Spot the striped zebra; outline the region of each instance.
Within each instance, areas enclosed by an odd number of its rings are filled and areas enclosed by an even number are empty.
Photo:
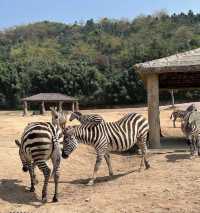
[[[182,121],[181,126],[182,131],[183,133],[186,137],[187,142],[190,147],[190,152],[193,156],[198,149],[198,155],[200,155],[200,120],[200,113],[195,111],[193,112],[188,112],[188,113],[184,118]]]
[[[78,112],[73,112],[70,117],[69,120],[70,121],[74,121],[72,120],[77,119],[81,124],[85,124],[89,122],[95,124],[105,123],[105,122],[102,116],[101,116],[97,114],[83,115],[82,113]]]
[[[52,176],[54,177],[55,187],[55,191],[53,199],[53,203],[58,201],[58,188],[59,172],[61,157],[59,142],[63,141],[62,131],[59,126],[56,126],[48,122],[34,122],[27,125],[25,129],[23,134],[21,138],[21,143],[16,139],[15,142],[19,148],[19,153],[20,157],[23,167],[23,171],[25,172],[29,171],[31,182],[30,192],[34,192],[35,190],[36,179],[34,171],[34,167],[37,166],[43,172],[44,178],[44,183],[42,193],[42,201],[45,202],[47,201],[47,189],[51,171],[46,162],[47,160],[51,158],[53,166]]]
[[[77,147],[79,143],[91,145],[95,148],[97,156],[95,165],[93,175],[87,185],[93,185],[96,178],[97,172],[101,164],[103,158],[105,158],[108,168],[110,177],[113,173],[111,164],[109,151],[124,151],[129,149],[135,144],[137,144],[141,150],[142,154],[142,158],[139,171],[145,163],[146,170],[151,166],[146,159],[147,147],[146,143],[149,129],[148,121],[141,115],[136,113],[130,113],[123,117],[119,120],[115,122],[111,122],[103,123],[91,127],[91,123],[88,123],[77,126],[68,130],[64,134],[64,139],[62,155],[63,158],[67,158]]]
[[[170,117],[171,120],[172,118],[173,123],[173,127],[176,128],[176,127],[175,123],[178,118],[180,118],[182,122],[183,118],[184,119],[188,112],[198,111],[197,110],[197,109],[195,105],[193,104],[189,105],[186,109],[187,110],[176,110],[173,112],[172,113]]]
[[[173,127],[176,128],[176,124],[175,123],[178,118],[180,118],[182,121],[188,112],[184,110],[176,110],[174,111],[173,111],[170,117],[171,120],[172,118],[173,123]]]
[[[70,113],[69,111],[65,112],[61,111],[62,112],[58,111],[57,112],[57,107],[50,107],[51,112],[54,113],[54,117],[53,115],[52,119],[56,117],[58,120],[60,126],[64,131],[68,118]],[[54,122],[53,119],[52,122]]]

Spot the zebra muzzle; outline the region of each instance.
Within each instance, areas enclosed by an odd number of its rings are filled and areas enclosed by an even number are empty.
[[[69,155],[65,154],[63,149],[62,151],[62,157],[65,159],[69,157]]]
[[[28,171],[28,167],[24,166],[23,165],[22,169],[25,173],[26,172]]]

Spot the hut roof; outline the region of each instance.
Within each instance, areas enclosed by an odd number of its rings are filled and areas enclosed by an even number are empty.
[[[136,68],[137,72],[142,73],[140,74],[157,73],[177,72],[192,72],[196,71],[200,72],[200,48],[196,48],[198,49],[191,50],[183,53],[176,54],[168,57],[160,58],[162,59],[153,60],[148,62],[136,64],[134,67]]]
[[[63,94],[57,93],[40,93],[29,97],[23,98],[22,101],[49,101],[49,102],[53,101],[57,101],[72,102],[77,100],[76,98],[68,96]]]

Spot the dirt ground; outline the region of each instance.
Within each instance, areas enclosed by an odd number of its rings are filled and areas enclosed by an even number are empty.
[[[147,213],[184,212],[200,212],[200,158],[190,159],[188,150],[183,146],[183,150],[169,149],[165,149],[160,152],[150,151],[149,156],[151,167],[150,169],[139,173],[137,170],[139,166],[139,156],[112,154],[112,163],[115,176],[112,179],[108,177],[108,173],[105,161],[100,169],[97,181],[94,186],[86,186],[85,184],[92,173],[95,161],[95,154],[93,149],[85,145],[81,145],[68,159],[62,161],[59,188],[59,203],[51,203],[54,190],[54,185],[51,179],[48,189],[48,203],[44,204],[41,203],[41,191],[43,182],[43,178],[40,171],[36,168],[36,173],[39,180],[35,193],[28,192],[26,187],[30,185],[29,174],[22,172],[17,148],[14,143],[14,138],[19,138],[26,124],[33,121],[50,121],[50,115],[44,116],[32,116],[22,117],[20,112],[11,112],[1,111],[0,116],[0,213],[5,212],[21,212],[25,213],[40,212],[93,213],[98,213],[102,212],[117,213],[115,212],[126,213],[143,212]],[[169,118],[171,111],[165,108],[161,108],[160,114],[161,118],[162,133],[172,141],[171,137],[175,136],[179,139],[178,143],[184,144],[180,128],[173,128],[172,123]],[[147,112],[145,108],[130,108],[128,109],[100,110],[86,111],[83,113],[99,113],[108,121],[113,121],[118,119],[128,112],[138,112],[147,116]]]

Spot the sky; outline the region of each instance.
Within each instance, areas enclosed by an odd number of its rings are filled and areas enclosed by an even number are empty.
[[[101,18],[106,17],[115,19],[119,19],[123,18],[131,20],[139,15],[148,15],[160,10],[166,10],[170,14],[174,13],[187,12],[191,9],[195,13],[200,13],[200,0],[0,0],[0,28],[1,30],[9,27],[41,21],[45,20],[66,23],[73,23],[76,21],[85,21],[92,18],[95,20],[99,20]]]

